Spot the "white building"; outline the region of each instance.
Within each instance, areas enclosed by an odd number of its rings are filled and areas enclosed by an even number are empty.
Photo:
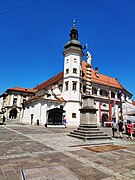
[[[70,40],[65,44],[63,53],[64,57],[64,67],[63,72],[60,73],[32,89],[30,90],[24,88],[20,91],[14,91],[15,89],[11,91],[7,91],[0,97],[3,97],[3,101],[2,108],[6,109],[5,116],[10,118],[12,110],[15,109],[17,110],[17,116],[22,123],[35,124],[43,124],[58,125],[62,124],[62,113],[66,114],[67,122],[67,126],[75,126],[79,125],[80,121],[80,111],[78,110],[82,108],[82,97],[86,92],[86,63],[83,59],[84,54],[82,46],[78,39],[78,31],[74,22],[73,29],[72,27],[70,34]],[[115,78],[104,75],[99,73],[97,68],[91,70],[91,93],[94,98],[95,102],[95,107],[97,111],[96,115],[98,124],[107,124],[106,122],[111,122],[114,116],[118,122],[119,116],[125,121],[131,117],[126,115],[131,109],[135,109],[135,107],[132,103],[132,94],[125,89]]]
[[[75,23],[71,30],[70,35],[70,40],[65,44],[63,53],[64,57],[64,70],[60,73],[50,79],[35,87],[36,91],[34,99],[32,98],[25,103],[24,115],[21,121],[27,123],[35,124],[38,119],[40,124],[49,124],[48,119],[48,115],[46,112],[51,109],[58,107],[63,106],[63,108],[66,112],[67,121],[67,125],[71,126],[75,126],[79,125],[80,119],[80,112],[79,110],[82,106],[82,94],[85,94],[86,86],[86,62],[82,59],[84,55],[82,46],[78,39],[78,31],[76,28]],[[97,67],[96,70],[92,69],[91,76],[92,94],[95,99],[95,106],[98,110],[97,113],[97,123],[100,125],[112,120],[112,116],[116,118],[117,121],[120,116],[125,119],[122,111],[122,107],[122,105],[125,101],[127,106],[135,107],[132,104],[132,94],[125,89],[116,79],[99,73]],[[47,98],[47,93],[51,93],[51,97],[49,101]],[[126,105],[123,106],[125,108],[123,111],[126,111]],[[58,100],[62,99],[62,101]]]
[[[0,95],[1,102],[0,100],[1,119],[3,116],[3,114],[6,118],[6,120],[11,120],[16,122],[20,122],[20,118],[22,117],[22,107],[23,103],[29,99],[30,97],[34,96],[35,91],[36,91],[35,89],[31,89],[18,87],[13,87],[15,88],[11,88],[7,89],[3,94]]]

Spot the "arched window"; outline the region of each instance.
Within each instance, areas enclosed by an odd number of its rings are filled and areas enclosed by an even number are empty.
[[[108,92],[104,90],[103,92],[103,96],[107,97],[108,96]]]
[[[85,94],[86,90],[86,85],[83,85],[83,91]]]
[[[104,90],[100,89],[100,95],[103,96],[103,91]]]
[[[92,94],[97,95],[97,89],[94,87],[92,87]]]
[[[111,98],[115,98],[115,93],[111,91]]]
[[[102,116],[102,125],[105,126],[108,119],[108,114],[103,113]]]
[[[100,89],[100,95],[106,97],[108,96],[108,92],[105,90]]]
[[[121,99],[121,96],[122,94],[120,90],[118,93],[118,99]]]

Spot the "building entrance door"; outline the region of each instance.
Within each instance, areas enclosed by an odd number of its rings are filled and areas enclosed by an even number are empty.
[[[106,126],[106,123],[108,119],[108,114],[104,114],[106,113],[102,114],[102,125],[105,126]]]
[[[17,117],[17,110],[18,109],[14,108],[10,110],[9,114],[9,118],[14,119],[18,118]]]
[[[50,125],[62,125],[63,121],[62,116],[63,118],[63,113],[65,112],[63,109],[59,108],[53,108],[55,109],[48,110],[48,120],[47,124]]]

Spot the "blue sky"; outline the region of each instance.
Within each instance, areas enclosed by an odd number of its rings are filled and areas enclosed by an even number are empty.
[[[135,0],[70,0],[66,1],[60,0],[0,0],[0,70],[0,95],[7,89],[17,86],[29,88],[32,88],[50,78],[63,70],[63,57],[62,53],[64,49],[64,46],[69,39],[69,34],[73,24],[73,19],[76,18],[76,25],[79,32],[79,39],[82,44],[88,43],[88,49],[91,53],[93,58],[92,62],[93,68],[98,67],[100,73],[108,75],[117,78],[120,83],[129,91],[134,95],[132,99],[135,99]]]

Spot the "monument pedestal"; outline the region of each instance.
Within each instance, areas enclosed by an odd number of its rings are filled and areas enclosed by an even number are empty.
[[[94,99],[91,95],[87,95],[82,97],[83,99],[83,106],[81,110],[80,108],[80,124],[78,128],[69,134],[70,136],[83,139],[86,140],[103,139],[111,139],[111,137],[104,133],[105,132],[100,131],[97,125],[97,121],[96,114],[97,109],[94,108]]]
[[[97,109],[94,108],[94,98],[92,96],[88,95],[84,96],[83,97],[83,106],[81,110],[80,108],[80,125],[96,124],[97,124],[96,113]]]

